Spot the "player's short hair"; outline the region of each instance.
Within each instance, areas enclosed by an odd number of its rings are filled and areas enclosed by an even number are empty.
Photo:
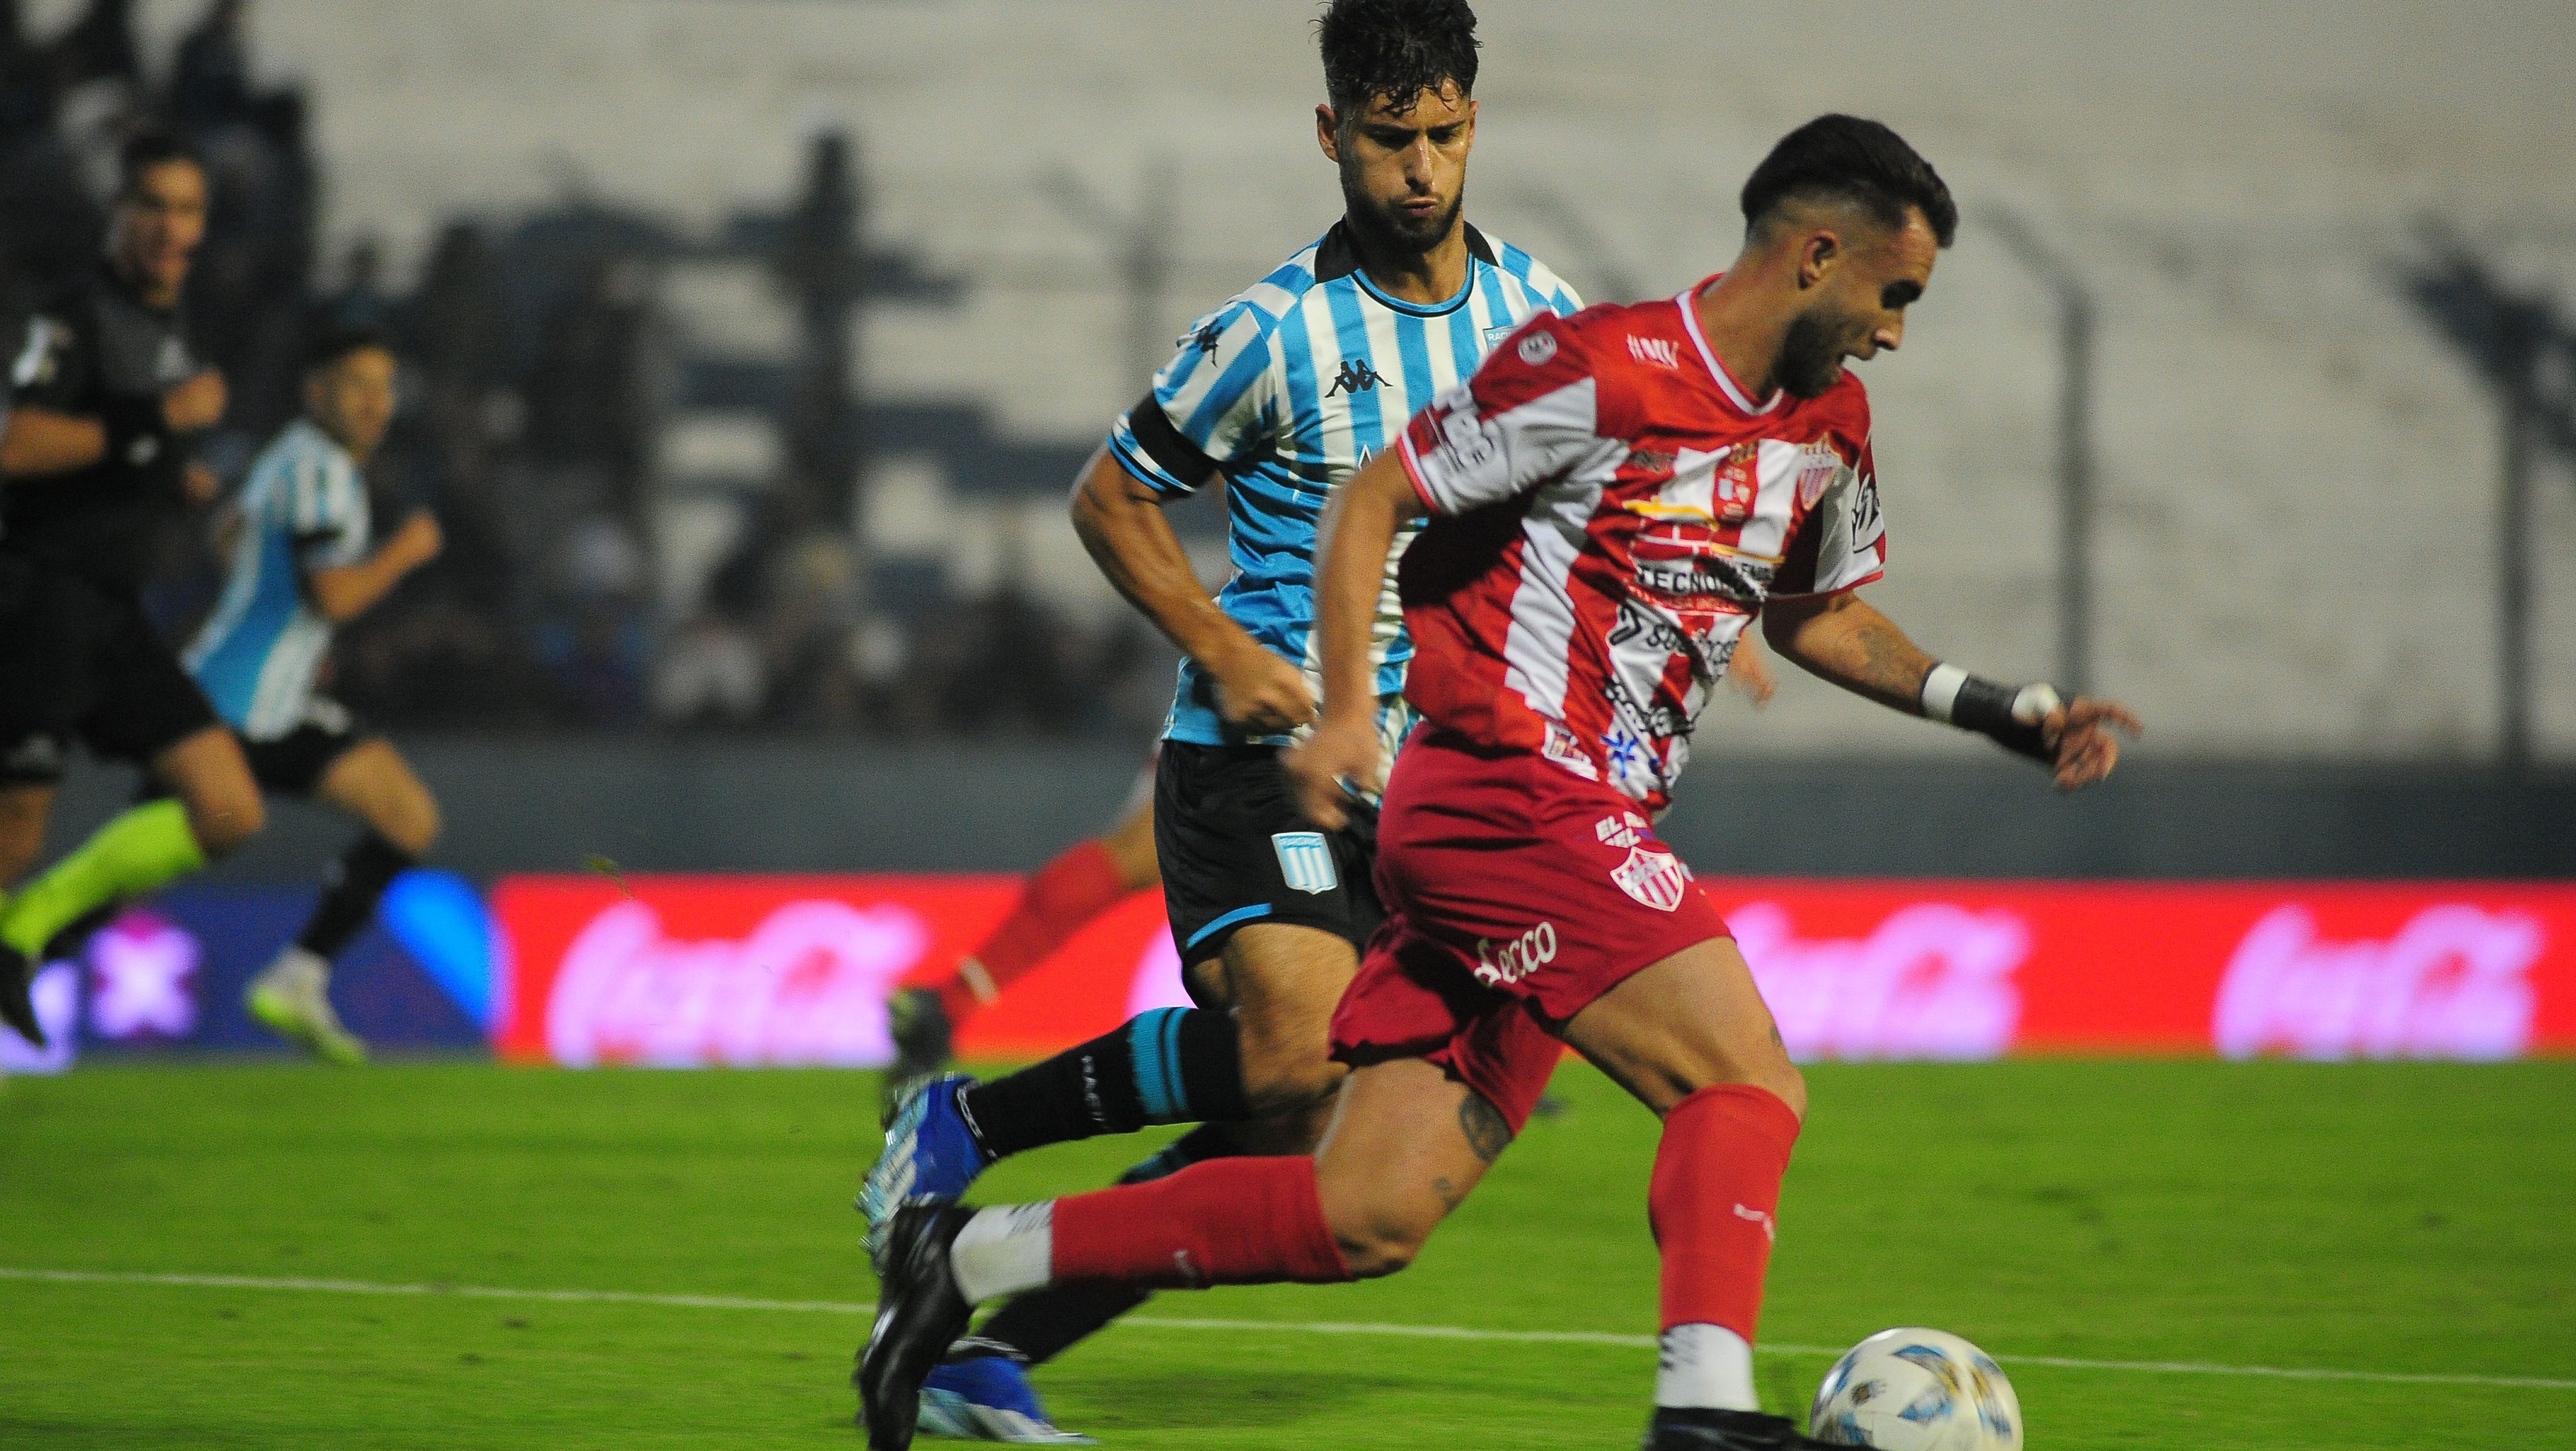
[[[391,342],[382,330],[368,325],[337,323],[324,326],[314,332],[305,349],[305,370],[309,375],[330,368],[355,353],[370,350],[391,351]]]
[[[1466,0],[1331,0],[1317,23],[1328,100],[1340,122],[1354,121],[1373,99],[1384,98],[1392,105],[1409,106],[1422,91],[1437,92],[1445,82],[1455,81],[1462,95],[1472,95],[1478,64],[1476,18]]]
[[[1747,180],[1740,198],[1749,233],[1756,232],[1788,202],[1806,200],[1834,200],[1858,206],[1890,230],[1902,229],[1908,210],[1920,210],[1942,248],[1950,245],[1955,237],[1959,213],[1947,187],[1934,168],[1893,130],[1877,121],[1840,114],[1825,114],[1795,129],[1782,138]]]
[[[119,152],[119,198],[131,198],[137,195],[144,176],[158,167],[176,162],[183,162],[204,171],[204,161],[189,143],[174,133],[148,128],[134,135],[124,142]]]

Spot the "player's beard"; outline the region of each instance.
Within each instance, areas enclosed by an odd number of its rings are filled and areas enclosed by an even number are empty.
[[[1793,396],[1803,399],[1818,398],[1840,380],[1843,354],[1841,321],[1820,307],[1812,307],[1794,316],[1783,339],[1775,374],[1778,386]]]
[[[1406,217],[1391,204],[1382,204],[1362,191],[1354,180],[1345,177],[1346,214],[1374,248],[1417,256],[1428,252],[1451,234],[1463,207],[1463,188],[1450,204],[1430,218],[1418,223]]]

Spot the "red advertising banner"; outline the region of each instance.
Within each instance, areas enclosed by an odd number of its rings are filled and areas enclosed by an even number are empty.
[[[1803,1058],[1989,1058],[2008,1053],[2218,1054],[2233,1057],[2492,1059],[2576,1052],[2576,886],[2496,884],[2157,884],[1727,879],[1702,882],[1728,919],[1794,1053]],[[575,1064],[880,1064],[890,1055],[883,1002],[898,983],[953,964],[1009,909],[1018,881],[1000,876],[697,877],[509,877],[492,894],[506,987],[494,1041],[504,1057]],[[960,1032],[964,1056],[1028,1057],[1078,1043],[1147,1008],[1185,1002],[1159,899],[1148,892],[1110,912]]]

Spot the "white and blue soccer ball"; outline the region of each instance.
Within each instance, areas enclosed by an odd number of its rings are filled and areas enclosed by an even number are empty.
[[[1845,1354],[1825,1378],[1811,1410],[1810,1436],[1832,1444],[1875,1448],[1879,1451],[2020,1451],[2024,1439],[2016,1392],[1996,1362],[1964,1338],[1942,1331],[1920,1328],[1897,1328],[1876,1333]]]

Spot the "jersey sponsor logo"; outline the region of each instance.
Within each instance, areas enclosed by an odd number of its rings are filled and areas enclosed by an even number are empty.
[[[1326,391],[1326,396],[1372,390],[1385,380],[1366,359],[1342,361],[1335,382]]]
[[[1310,894],[1321,894],[1334,890],[1338,884],[1338,876],[1329,846],[1322,832],[1276,832],[1271,838],[1284,881],[1292,889]]]
[[[1638,362],[1670,369],[1678,367],[1678,351],[1676,342],[1669,339],[1644,338],[1629,334],[1627,342],[1630,353]]]
[[[1488,986],[1500,986],[1520,981],[1556,957],[1559,937],[1552,923],[1544,920],[1515,938],[1498,944],[1481,936],[1477,942],[1477,963],[1472,975]]]
[[[1601,818],[1596,824],[1596,836],[1606,846],[1623,849],[1631,847],[1644,838],[1649,830],[1649,823],[1636,812],[1623,812],[1619,814]]]
[[[1535,367],[1543,365],[1554,357],[1558,349],[1557,339],[1550,333],[1544,330],[1535,330],[1522,339],[1517,348],[1517,353],[1521,361],[1528,366]]]
[[[1489,464],[1499,452],[1499,441],[1479,416],[1472,391],[1461,385],[1437,398],[1429,411],[1442,439],[1436,450],[1451,470],[1468,474]]]
[[[2215,1003],[2212,1032],[2217,1051],[2230,1059],[2277,1053],[2312,1059],[2377,1058],[2509,1059],[2528,1049],[2539,1001],[2529,972],[2542,958],[2546,940],[2540,922],[2526,913],[2447,903],[2424,908],[2383,940],[2328,941],[2308,908],[2294,903],[2276,907],[2253,924],[2230,957]]]
[[[1669,476],[1675,467],[1675,454],[1669,450],[1639,448],[1632,451],[1625,462],[1627,467],[1650,478],[1658,476]]]
[[[1818,441],[1800,446],[1796,469],[1796,495],[1798,507],[1803,510],[1813,509],[1843,465],[1840,456],[1829,443]]]
[[[1632,561],[1633,574],[1642,589],[1680,605],[1727,604],[1748,610],[1760,607],[1775,574],[1773,567],[1761,561],[1697,552],[1658,555],[1647,547],[1664,541],[1642,536],[1636,543]]]

